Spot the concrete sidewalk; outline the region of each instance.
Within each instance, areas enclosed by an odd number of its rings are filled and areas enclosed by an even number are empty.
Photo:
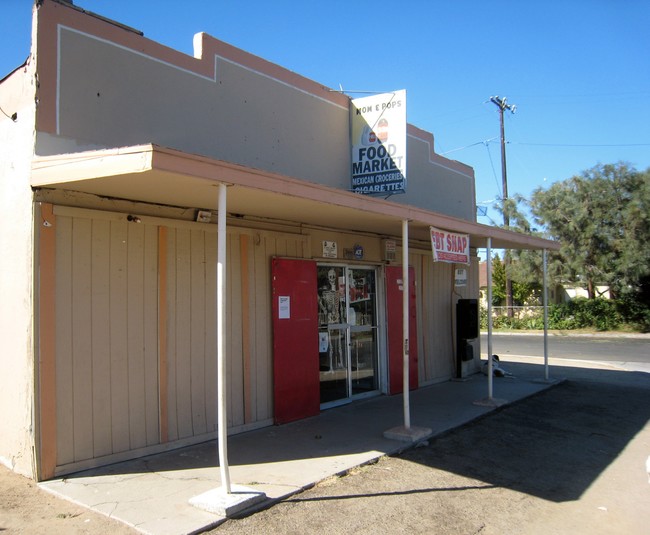
[[[266,493],[267,501],[263,506],[296,493],[322,480],[383,456],[396,453],[411,445],[384,438],[384,431],[403,424],[402,395],[377,397],[326,411],[318,416],[290,424],[266,428],[230,437],[228,447],[231,483]],[[79,473],[41,483],[43,489],[121,521],[143,533],[158,534],[182,534],[199,532],[222,522],[224,518],[197,508],[188,503],[191,498],[220,486],[216,440],[206,443]],[[474,404],[487,398],[487,376],[478,373],[463,381],[449,381],[419,389],[410,394],[411,426],[431,428],[433,436],[464,424],[495,409]],[[545,389],[554,383],[543,381],[544,369],[540,359],[513,359],[501,362],[502,367],[513,373],[513,377],[494,378],[493,397],[512,403]]]

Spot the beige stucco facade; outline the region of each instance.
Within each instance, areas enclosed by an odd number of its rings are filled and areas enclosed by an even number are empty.
[[[399,264],[403,220],[410,226],[408,263],[416,279],[415,311],[418,385],[447,380],[455,374],[455,303],[460,298],[478,298],[478,267],[475,249],[487,243],[536,248],[554,247],[550,242],[476,224],[472,168],[433,153],[433,135],[408,125],[408,192],[385,199],[350,193],[349,97],[203,34],[196,35],[194,58],[164,47],[135,31],[52,0],[46,0],[35,10],[33,46],[28,63],[0,82],[2,108],[18,114],[16,121],[0,116],[2,191],[2,239],[12,253],[1,260],[3,300],[0,402],[5,419],[0,437],[0,461],[17,471],[39,479],[216,438],[216,311],[217,185],[227,184],[227,337],[228,433],[235,433],[274,424],[274,377],[273,259],[303,260],[315,265],[364,270],[376,279],[376,382],[372,396],[389,393],[386,271]],[[466,286],[454,287],[454,264],[433,263],[428,237],[431,226],[469,235],[472,254]],[[461,364],[464,375],[478,368],[478,346],[475,341],[474,358]],[[335,259],[325,253],[323,242],[338,244]],[[386,254],[387,240],[395,244],[395,259]],[[208,212],[210,222],[197,221],[198,210]]]
[[[34,64],[28,63],[5,78],[0,85],[0,102],[3,109],[9,109],[16,119],[2,115],[0,120],[0,199],[2,218],[0,229],[0,240],[6,252],[0,259],[0,291],[4,301],[0,313],[3,336],[0,364],[2,379],[0,390],[0,406],[2,410],[2,431],[0,435],[0,461],[22,474],[30,475],[33,471],[33,451],[35,399],[34,369],[36,360],[33,346],[34,326],[34,266],[33,207],[29,178],[33,154],[34,134],[35,95]]]

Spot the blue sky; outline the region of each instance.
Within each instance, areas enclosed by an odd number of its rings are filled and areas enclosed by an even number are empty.
[[[456,0],[354,2],[333,0],[328,2],[203,0],[75,0],[75,5],[139,29],[145,36],[192,55],[192,35],[202,31],[332,88],[379,92],[407,89],[408,122],[434,133],[436,151],[475,168],[477,203],[486,204],[502,195],[498,108],[488,100],[497,94],[518,107],[515,114],[506,113],[508,191],[528,197],[533,190],[570,177],[599,163],[629,162],[641,171],[650,166],[650,0],[547,0],[543,2]],[[0,78],[21,64],[30,52],[31,0],[0,0]],[[502,222],[493,209],[477,219],[483,223]]]

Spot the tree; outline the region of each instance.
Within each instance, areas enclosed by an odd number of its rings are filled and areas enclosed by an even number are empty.
[[[642,282],[650,275],[650,170],[640,173],[626,163],[597,166],[567,180],[553,184],[548,190],[536,189],[533,193],[530,204],[536,222],[544,226],[551,237],[561,242],[561,247],[555,267],[563,280],[577,283],[587,289],[590,298],[596,297],[596,285],[608,285],[614,297],[641,291]]]
[[[505,280],[506,271],[512,282],[513,301],[515,305],[531,304],[535,299],[539,300],[543,284],[543,277],[542,256],[540,251],[530,250],[512,250],[507,252],[511,257],[511,261],[501,263],[492,269],[498,274],[493,277],[493,283],[495,288],[505,285]],[[506,214],[510,224],[506,229],[525,234],[543,236],[543,234],[533,229],[525,212],[529,202],[518,193],[507,199],[501,199],[495,204],[495,208],[502,214]],[[495,256],[495,261],[500,262],[499,257]],[[493,304],[497,305],[497,300],[493,299]],[[503,271],[502,275],[499,270]]]
[[[525,282],[520,279],[516,260],[508,267],[512,270],[513,302],[515,306],[521,306],[530,304],[531,297],[537,297],[538,290],[541,288],[539,281]],[[492,260],[492,302],[493,306],[503,306],[506,301],[506,266],[497,253]]]

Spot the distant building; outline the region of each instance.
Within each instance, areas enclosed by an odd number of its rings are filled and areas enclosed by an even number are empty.
[[[567,302],[574,298],[581,297],[587,298],[588,294],[587,289],[577,286],[573,286],[568,284],[562,285],[557,285],[549,284],[548,289],[548,300],[549,304],[558,304]],[[481,306],[487,308],[487,262],[479,262],[479,295]],[[596,286],[596,296],[607,299],[611,298],[610,290],[608,286]]]

